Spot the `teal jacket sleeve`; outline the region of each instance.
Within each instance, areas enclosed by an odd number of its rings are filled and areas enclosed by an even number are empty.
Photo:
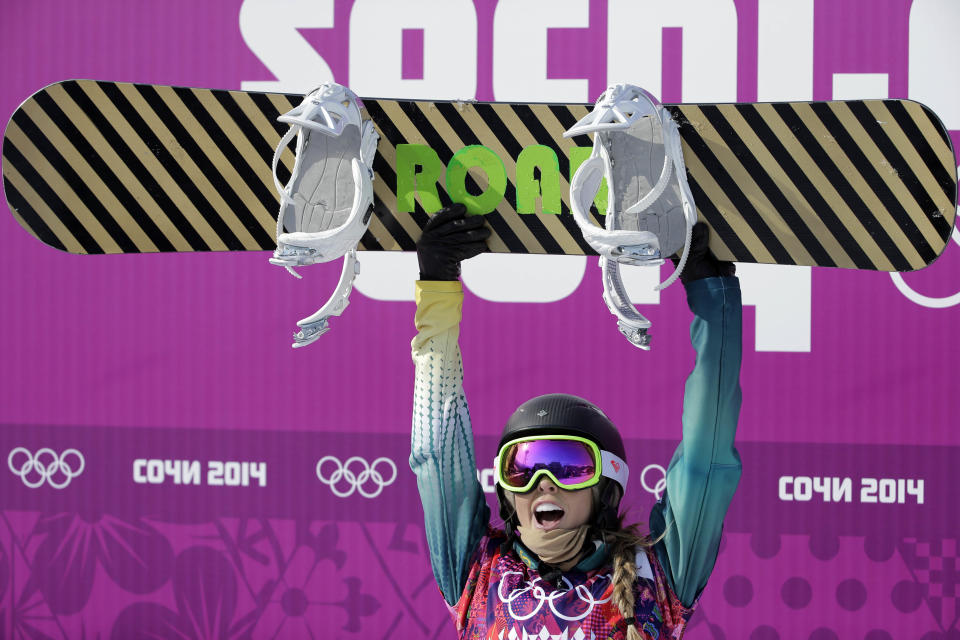
[[[667,468],[665,493],[651,511],[650,530],[655,537],[667,532],[655,550],[672,588],[685,606],[691,606],[704,587],[713,569],[718,551],[724,518],[741,475],[741,460],[733,444],[741,403],[739,376],[742,353],[742,316],[740,287],[736,277],[712,277],[686,284],[688,304],[695,317],[691,326],[691,338],[696,354],[696,365],[685,383],[682,419],[683,437]]]
[[[447,604],[452,606],[458,601],[469,573],[469,562],[477,544],[486,532],[491,514],[478,479],[470,417],[462,383],[463,375],[458,339],[463,296],[460,282],[422,282],[417,283],[416,298],[417,303],[416,324],[418,332],[412,343],[412,355],[416,369],[410,464],[416,475],[425,517],[425,529],[434,576]]]

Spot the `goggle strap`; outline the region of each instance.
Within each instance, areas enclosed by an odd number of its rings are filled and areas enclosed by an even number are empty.
[[[608,451],[601,449],[601,475],[618,482],[624,490],[627,486],[627,482],[629,474],[629,470],[626,462],[618,456]]]

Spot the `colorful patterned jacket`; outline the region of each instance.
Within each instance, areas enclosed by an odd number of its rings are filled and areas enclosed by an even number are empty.
[[[545,584],[537,571],[538,559],[518,543],[501,554],[504,533],[489,527],[490,512],[478,481],[471,422],[462,383],[463,375],[458,339],[463,295],[460,282],[418,282],[417,287],[417,335],[411,343],[416,375],[410,464],[418,478],[434,575],[453,616],[460,638],[510,640],[624,638],[626,629],[622,615],[610,599],[612,570],[606,548],[601,544],[556,584]],[[651,511],[650,530],[655,538],[666,529],[668,534],[650,550],[638,549],[634,616],[640,629],[647,638],[680,638],[716,561],[724,517],[740,477],[741,463],[733,444],[741,400],[739,377],[741,357],[741,300],[738,280],[733,276],[695,281],[686,286],[688,303],[694,314],[690,336],[697,354],[695,368],[685,383],[682,440],[667,468],[666,489]]]

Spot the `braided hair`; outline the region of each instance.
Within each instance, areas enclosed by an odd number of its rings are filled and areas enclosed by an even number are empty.
[[[621,527],[615,530],[607,530],[602,533],[611,550],[610,554],[613,565],[613,588],[612,599],[622,615],[627,626],[626,640],[643,640],[634,617],[636,603],[634,589],[637,575],[636,556],[639,549],[651,548],[662,539],[665,533],[655,539],[649,535],[641,535],[637,523],[623,528],[621,516]]]

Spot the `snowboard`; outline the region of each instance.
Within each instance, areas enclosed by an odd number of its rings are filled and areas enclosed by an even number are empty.
[[[39,90],[19,107],[6,127],[2,149],[4,192],[13,215],[26,230],[50,247],[77,254],[273,250],[278,202],[270,167],[275,146],[288,127],[275,118],[300,103],[301,95],[190,88],[70,79]],[[680,127],[685,162],[699,217],[711,227],[711,248],[720,260],[908,272],[928,265],[944,250],[955,223],[957,195],[956,160],[948,132],[931,109],[909,100],[668,105]],[[501,103],[362,99],[363,109],[380,134],[374,169],[374,215],[359,248],[370,251],[411,251],[430,213],[453,201],[466,202],[472,211],[486,216],[491,252],[593,255],[569,211],[569,183],[577,167],[589,156],[593,141],[587,135],[564,139],[561,134],[591,110],[590,104]],[[282,154],[278,175],[284,184],[293,164],[292,146]],[[591,213],[602,226],[607,190],[602,186]]]

